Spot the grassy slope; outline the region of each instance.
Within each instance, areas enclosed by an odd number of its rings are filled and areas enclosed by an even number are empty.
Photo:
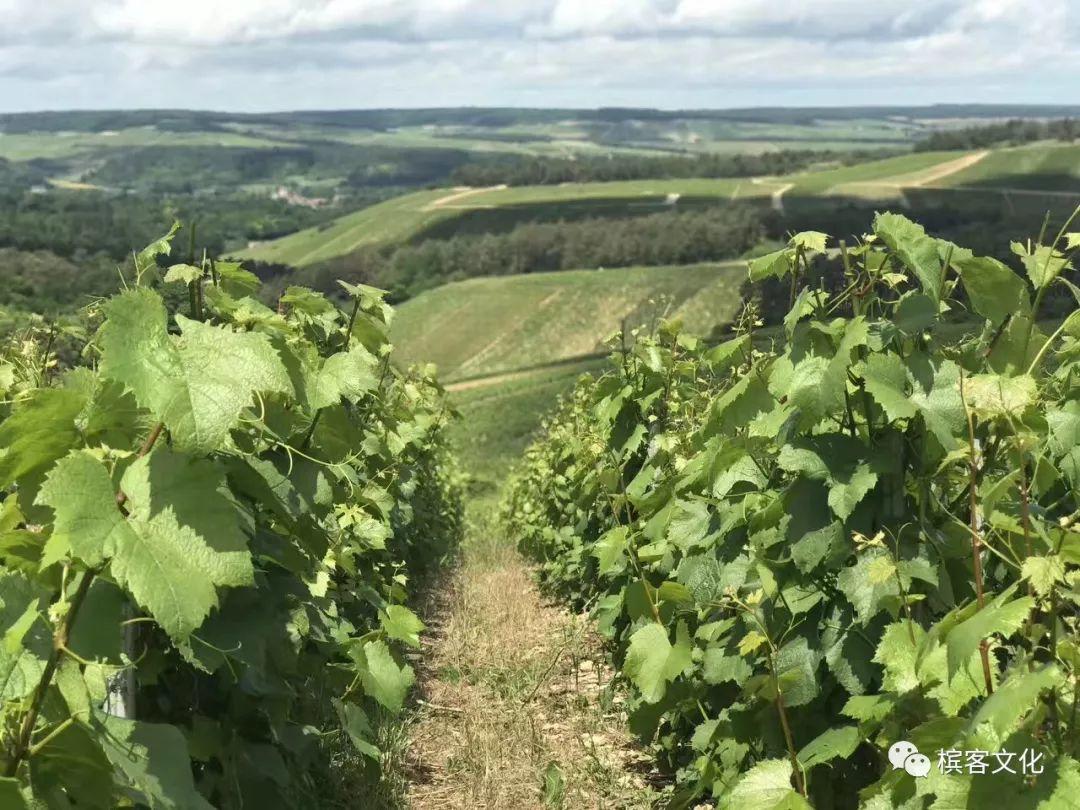
[[[943,180],[942,185],[956,187],[978,186],[1048,191],[1071,191],[1080,193],[1080,145],[1035,144],[1028,146],[996,150],[978,163]]]
[[[453,210],[429,207],[433,202],[454,192],[443,189],[407,194],[343,216],[320,228],[309,228],[240,252],[244,258],[302,266],[348,254],[365,245],[404,241],[424,228],[453,214]]]
[[[684,266],[572,271],[471,279],[430,290],[400,306],[393,325],[393,339],[402,362],[435,362],[443,379],[449,381],[509,372],[603,351],[603,339],[621,327],[624,317],[633,325],[645,324],[666,312],[682,318],[690,331],[703,334],[734,317],[740,300],[738,291],[745,272],[744,262]]]
[[[748,178],[650,180],[534,186],[482,190],[448,201],[440,207],[424,210],[434,201],[456,193],[449,189],[411,194],[343,217],[324,230],[307,229],[241,252],[241,256],[302,266],[344,255],[362,245],[388,243],[407,239],[437,222],[483,208],[543,206],[587,200],[612,200],[631,208],[638,205],[658,206],[669,195],[716,200],[763,198],[791,184],[790,194],[810,196],[844,190],[843,184],[879,182],[887,186],[896,186],[933,167],[964,156],[963,152],[938,152],[907,155],[842,168],[803,173],[784,178],[764,178],[753,182]]]
[[[268,148],[282,145],[274,141],[232,132],[175,132],[161,131],[151,127],[137,127],[109,133],[48,133],[0,134],[0,158],[16,161],[64,158],[95,151],[152,146],[212,146],[258,148]]]
[[[787,193],[792,196],[844,192],[846,184],[863,183],[902,184],[906,182],[917,182],[920,172],[964,156],[964,152],[925,152],[906,155],[822,171],[801,173],[791,177],[792,189]]]
[[[489,386],[450,392],[451,401],[460,411],[463,417],[451,427],[451,438],[463,468],[472,478],[472,494],[481,498],[493,496],[538,429],[544,416],[554,408],[559,397],[570,390],[580,375],[599,372],[607,366],[607,358],[596,358],[534,372],[526,376],[508,380]]]

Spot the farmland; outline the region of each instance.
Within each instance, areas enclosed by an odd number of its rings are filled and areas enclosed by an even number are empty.
[[[1010,188],[1080,193],[1080,147],[1039,145],[1013,149],[965,152],[921,152],[836,168],[824,168],[783,177],[659,180],[586,183],[502,188],[448,189],[408,195],[356,212],[317,229],[309,229],[240,251],[239,255],[252,259],[304,266],[346,256],[361,246],[384,245],[415,239],[427,234],[443,236],[511,227],[515,223],[538,219],[620,214],[630,216],[679,207],[738,201],[758,202],[782,209],[784,199],[850,198],[868,201],[896,201],[905,189],[952,188],[992,192]]]
[[[439,368],[440,378],[450,382],[540,367],[604,351],[606,339],[625,324],[630,328],[653,325],[660,317],[679,317],[694,333],[705,334],[730,320],[737,312],[740,285],[745,274],[745,262],[716,265],[588,270],[476,279],[444,285],[402,304],[393,325],[393,336],[402,362],[434,362]]]
[[[1079,780],[1080,514],[1080,328],[1076,317],[1080,146],[1036,137],[937,150],[911,144],[943,120],[895,110],[705,112],[526,110],[388,110],[247,115],[161,111],[0,116],[0,305],[0,470],[5,498],[0,548],[2,806],[292,807],[691,808],[767,810],[1012,807],[1039,810],[1071,807]],[[1038,751],[1047,774],[924,777],[889,765],[898,739],[922,750]],[[538,179],[461,185],[462,169]]]

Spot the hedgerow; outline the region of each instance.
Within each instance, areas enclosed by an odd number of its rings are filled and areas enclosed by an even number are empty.
[[[853,246],[830,246],[825,233],[800,232],[781,250],[750,262],[750,279],[782,278],[790,291],[788,314],[772,333],[747,312],[731,340],[707,349],[670,322],[613,356],[612,370],[579,383],[528,450],[503,506],[504,519],[552,592],[593,613],[631,690],[630,724],[675,777],[674,806],[688,806],[706,796],[732,808],[1078,807],[1080,552],[1080,313],[1047,324],[1038,317],[1048,290],[1061,285],[1080,301],[1070,265],[1080,237],[1064,228],[1053,242],[1014,245],[1023,272],[932,236],[901,215],[879,214],[870,233]],[[933,763],[928,776],[914,776],[889,761],[889,748],[907,740]],[[803,283],[810,258],[837,264],[845,281],[835,293]],[[967,767],[973,751],[992,767]],[[1014,773],[997,767],[1010,751]]]
[[[428,375],[398,372],[390,365],[387,327],[392,313],[376,289],[346,285],[347,312],[305,288],[289,288],[274,311],[255,301],[256,277],[227,261],[175,265],[161,278],[157,259],[168,254],[174,231],[135,257],[135,273],[121,293],[95,306],[99,327],[82,350],[82,365],[61,371],[47,342],[17,342],[0,365],[0,491],[0,617],[4,633],[0,649],[0,807],[173,808],[312,807],[325,791],[329,752],[350,743],[361,761],[378,762],[376,728],[383,713],[399,711],[415,677],[402,652],[417,645],[422,623],[405,604],[413,581],[456,542],[461,524],[456,478],[441,433],[449,414],[441,389]],[[171,313],[165,300],[186,299],[187,314]]]

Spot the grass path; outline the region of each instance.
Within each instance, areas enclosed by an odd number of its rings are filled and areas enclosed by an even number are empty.
[[[429,625],[419,666],[419,707],[409,727],[407,806],[414,809],[525,810],[546,808],[631,810],[650,807],[653,794],[647,783],[648,757],[633,747],[626,735],[619,691],[612,688],[602,652],[584,619],[545,602],[537,590],[527,566],[516,550],[489,531],[477,532],[465,548],[461,562],[438,590],[425,618]]]

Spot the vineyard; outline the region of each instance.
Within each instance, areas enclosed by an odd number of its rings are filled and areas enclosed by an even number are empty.
[[[449,412],[435,381],[392,369],[386,331],[391,312],[376,290],[349,286],[347,312],[305,289],[290,288],[275,312],[250,297],[258,281],[237,265],[219,262],[178,263],[159,273],[158,259],[170,253],[172,232],[137,255],[124,291],[97,306],[98,330],[78,347],[76,367],[60,371],[52,334],[19,336],[0,369],[6,404],[0,431],[0,476],[3,488],[0,594],[4,633],[0,662],[4,778],[0,783],[0,806],[6,808],[210,808],[335,806],[341,760],[363,772],[379,762],[376,731],[383,717],[400,711],[415,676],[403,652],[417,646],[423,624],[406,604],[414,583],[458,541],[461,523],[455,475],[442,436]],[[184,315],[165,302],[184,302]]]
[[[414,807],[644,807],[621,774],[602,790],[566,784],[567,755],[545,734],[562,721],[636,739],[634,756],[648,763],[652,806],[749,810],[1079,807],[1080,770],[1080,288],[1072,282],[1080,235],[1065,227],[1012,247],[1018,269],[934,236],[902,215],[881,213],[863,238],[849,241],[806,230],[748,263],[750,286],[740,312],[730,265],[628,271],[614,290],[614,273],[568,273],[461,283],[406,304],[408,351],[394,353],[389,336],[393,312],[378,289],[341,282],[337,297],[289,286],[272,308],[258,299],[259,279],[236,262],[173,256],[176,227],[126,264],[120,292],[89,307],[86,329],[33,321],[0,352],[0,614],[0,809],[97,808],[382,807],[401,737],[454,737],[461,749],[433,749],[447,779],[467,770],[470,752],[496,758],[519,744],[538,764],[537,784],[415,802]],[[500,401],[551,410],[510,476],[477,448],[485,431],[528,432]],[[502,373],[527,356],[539,371],[451,402],[430,367],[401,365],[437,354],[468,391],[471,370]],[[670,288],[671,312],[695,322],[720,309],[735,322],[727,336],[694,335],[645,296],[660,282]],[[598,717],[550,700],[559,673],[596,680],[596,692],[573,692]],[[499,490],[497,507],[468,486],[457,456],[481,464]],[[607,367],[596,356],[604,307],[622,318]],[[564,396],[562,363],[586,372]],[[588,733],[596,773],[612,767]],[[520,739],[497,725],[525,718]],[[779,295],[782,324],[763,321]],[[489,707],[453,703],[475,691]],[[529,574],[556,605],[528,592]],[[402,779],[423,778],[415,756]],[[503,730],[483,737],[479,716]],[[474,766],[489,779],[493,759]]]
[[[750,263],[750,279],[778,278],[790,286],[790,308],[780,334],[762,334],[752,306],[729,341],[707,349],[672,322],[617,352],[610,372],[577,385],[528,452],[501,508],[510,533],[537,563],[546,589],[596,619],[632,692],[629,725],[679,786],[669,806],[688,807],[706,799],[726,808],[888,808],[1075,807],[1080,787],[1078,613],[1080,434],[1080,323],[1076,311],[1047,333],[1039,311],[1051,287],[1065,286],[1080,299],[1080,292],[1064,275],[1080,237],[1063,229],[1055,240],[1013,246],[1026,275],[931,236],[902,216],[881,213],[867,239],[849,247],[815,231],[796,234],[785,248]],[[842,264],[844,287],[831,291],[813,281],[822,261]]]

